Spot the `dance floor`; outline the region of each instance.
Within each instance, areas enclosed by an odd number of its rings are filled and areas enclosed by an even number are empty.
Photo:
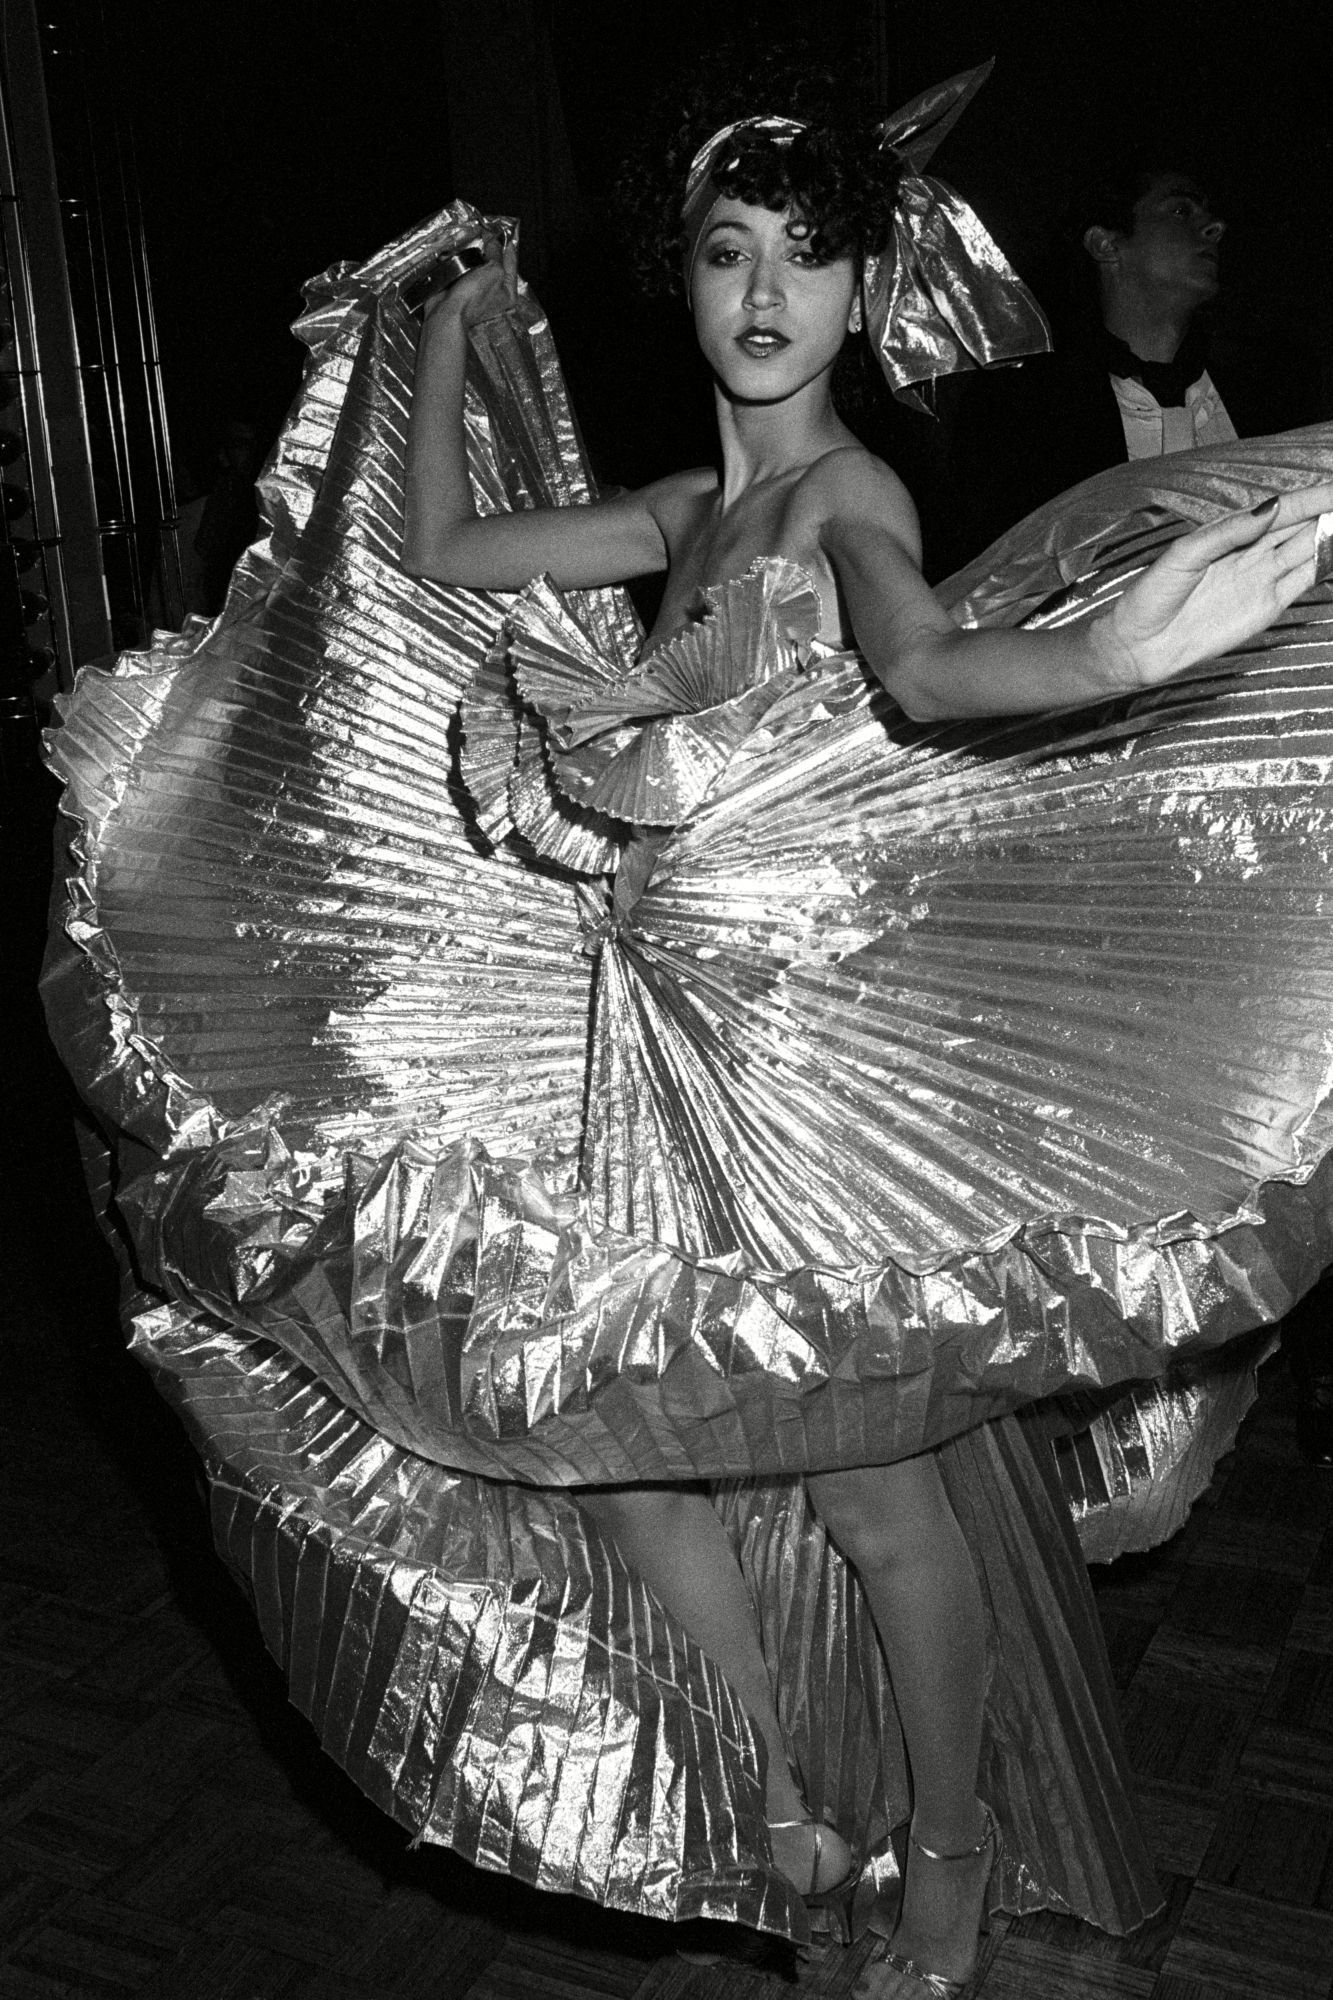
[[[66,1114],[34,1043],[33,1061],[11,1068],[6,1093],[32,1137],[9,1171],[6,1291],[0,1360],[0,2000],[87,1995],[179,2000],[760,2000],[849,1993],[867,1968],[867,1946],[798,1956],[760,1940],[713,1968],[682,1962],[673,1929],[542,1896],[408,1843],[325,1759],[285,1696],[240,1596],[211,1553],[188,1450],[115,1336],[110,1274],[76,1204]],[[1160,1919],[1124,1941],[1041,1915],[996,1927],[971,1990],[989,2000],[1330,1996],[1333,1991],[1333,1475],[1303,1469],[1292,1443],[1290,1386],[1280,1361],[1264,1371],[1262,1400],[1189,1527],[1171,1546],[1098,1575],[1097,1588],[1167,1905]]]

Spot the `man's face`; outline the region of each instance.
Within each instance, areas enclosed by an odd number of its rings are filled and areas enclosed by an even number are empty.
[[[1206,196],[1186,174],[1164,173],[1154,176],[1148,188],[1134,205],[1134,227],[1131,233],[1115,232],[1122,277],[1139,291],[1153,295],[1188,299],[1196,306],[1214,298],[1219,288],[1218,244],[1225,225],[1211,213]]]

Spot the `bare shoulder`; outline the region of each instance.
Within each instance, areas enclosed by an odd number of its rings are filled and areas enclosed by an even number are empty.
[[[916,508],[904,483],[886,463],[860,445],[849,445],[826,453],[805,472],[793,497],[793,511],[798,511],[803,531],[825,546],[847,531],[873,530],[899,541],[916,562],[920,563],[920,531]]]
[[[719,478],[714,468],[705,466],[672,473],[640,490],[640,497],[653,514],[670,546],[678,541],[682,533],[694,526],[701,509],[711,503],[717,492]]]

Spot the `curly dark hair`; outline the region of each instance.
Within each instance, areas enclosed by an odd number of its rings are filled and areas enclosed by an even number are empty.
[[[614,192],[627,252],[643,290],[655,295],[683,291],[681,210],[689,166],[701,146],[721,127],[749,116],[776,114],[804,121],[809,128],[786,146],[757,131],[741,133],[713,180],[718,194],[778,212],[793,210],[808,233],[809,248],[826,261],[880,251],[890,236],[898,175],[892,156],[883,153],[855,79],[815,60],[797,43],[749,56],[732,45],[719,49],[678,95],[664,94],[665,109],[651,122],[621,172]]]

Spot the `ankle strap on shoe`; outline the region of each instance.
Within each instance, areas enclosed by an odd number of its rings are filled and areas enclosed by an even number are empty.
[[[968,1859],[981,1854],[994,1839],[998,1831],[992,1811],[984,1802],[980,1801],[985,1821],[983,1834],[975,1844],[960,1850],[950,1851],[935,1850],[920,1840],[914,1831],[910,1830],[908,1836],[910,1844],[928,1859],[946,1862]]]

